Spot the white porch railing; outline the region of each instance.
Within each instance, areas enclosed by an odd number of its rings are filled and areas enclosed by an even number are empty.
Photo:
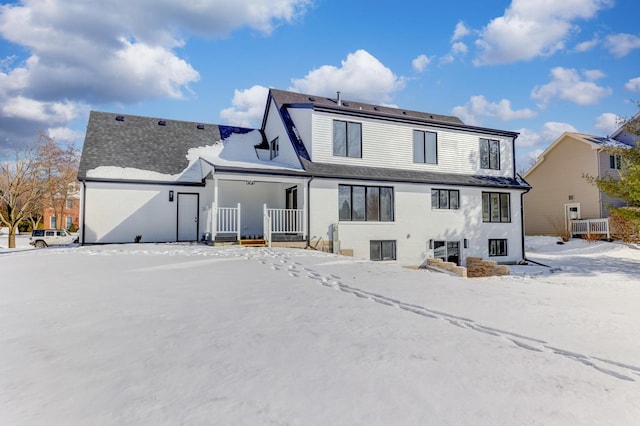
[[[216,212],[216,234],[224,233],[225,234],[237,234],[237,240],[241,240],[241,206],[239,202],[236,207],[217,207]]]
[[[589,236],[593,234],[600,235],[606,235],[607,239],[610,239],[609,218],[604,218],[602,219],[574,220],[571,221],[571,236],[576,235],[585,235]]]
[[[264,236],[268,241],[271,248],[272,237],[272,233],[305,234],[304,209],[284,209],[268,208],[265,203],[263,216],[264,218]]]

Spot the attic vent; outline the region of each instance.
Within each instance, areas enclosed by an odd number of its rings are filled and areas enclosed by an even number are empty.
[[[348,102],[342,102],[343,107],[344,106],[347,106],[348,108],[349,104]]]
[[[124,116],[120,115],[119,115],[115,117],[115,120],[118,121],[123,121],[125,120]]]
[[[434,118],[433,115],[428,116],[432,119]]]
[[[206,129],[205,128],[204,124],[198,124],[197,127],[197,129],[202,130]]]
[[[379,108],[376,106],[375,106],[372,108],[376,111],[379,111]]]
[[[314,97],[308,97],[309,101],[315,102],[316,100],[316,98]]]
[[[162,126],[166,126],[166,121],[164,120],[160,120],[159,122],[158,120],[158,125]]]
[[[402,112],[403,115],[407,115],[407,112],[406,111],[402,111]]]

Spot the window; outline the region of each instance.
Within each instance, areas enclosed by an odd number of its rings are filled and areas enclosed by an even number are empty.
[[[279,138],[277,137],[274,139],[269,143],[270,159],[272,159],[276,158],[279,154]]]
[[[370,260],[374,260],[378,261],[385,260],[396,260],[396,241],[381,241],[372,240],[370,243]]]
[[[611,155],[609,156],[610,162],[610,168],[620,170],[621,168],[621,156],[619,155]]]
[[[459,245],[459,241],[433,241],[434,254],[434,258],[438,259],[438,258],[448,262],[452,262],[459,266],[460,252]]]
[[[339,185],[339,220],[344,221],[394,221],[394,213],[393,188],[389,187],[365,186]]]
[[[334,120],[333,125],[333,155],[337,156],[362,158],[362,145],[361,124],[357,123]]]
[[[66,216],[66,229],[68,229],[72,226],[73,220],[72,216]]]
[[[459,209],[459,190],[432,189],[431,194],[431,199],[432,209]]]
[[[480,139],[480,163],[481,168],[486,169],[491,169],[500,170],[500,143],[498,140],[484,139]]]
[[[504,193],[482,192],[482,208],[483,222],[510,222],[510,194]]]
[[[56,220],[56,216],[51,216],[50,219],[50,228],[55,229],[57,228]]]
[[[489,256],[507,256],[507,239],[489,239]]]
[[[70,199],[66,200],[66,209],[72,209],[73,207],[73,199]]]
[[[420,163],[437,164],[437,133],[414,130],[413,133],[414,159],[414,163]]]

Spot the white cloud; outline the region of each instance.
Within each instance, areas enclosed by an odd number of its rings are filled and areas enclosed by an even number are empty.
[[[183,37],[191,35],[222,37],[239,28],[248,27],[267,35],[279,25],[294,21],[305,13],[313,0],[237,0],[231,1],[209,0],[135,0],[103,0],[99,6],[84,0],[25,0],[0,6],[0,37],[21,47],[27,54],[26,61],[17,61],[15,57],[0,59],[0,103],[4,115],[0,115],[0,144],[10,137],[33,135],[41,128],[67,124],[66,120],[75,116],[68,111],[81,109],[88,103],[122,102],[127,103],[162,98],[180,98],[190,93],[190,84],[199,80],[199,72],[179,53],[185,43]],[[15,129],[7,131],[7,123]]]
[[[636,92],[640,92],[640,77],[636,77],[636,78],[631,79],[625,84],[625,88],[630,91]]]
[[[454,42],[463,38],[471,33],[471,30],[467,28],[465,24],[461,21],[459,21],[456,25],[455,30],[454,28],[454,33],[451,38],[451,42]]]
[[[341,67],[330,65],[324,65],[311,71],[303,79],[294,79],[290,90],[305,93],[328,96],[334,96],[337,91],[341,91],[345,99],[381,104],[388,104],[392,99],[394,93],[404,87],[405,83],[404,78],[396,76],[390,69],[383,65],[380,61],[365,50],[357,50],[356,52],[348,54],[347,58],[341,62]]]
[[[74,144],[82,142],[84,135],[83,133],[74,130],[67,127],[58,127],[54,128],[49,128],[46,132],[49,136],[53,138],[59,142],[65,142],[69,143]]]
[[[619,126],[619,116],[615,114],[611,113],[604,113],[595,118],[593,128],[603,136],[611,135]]]
[[[510,100],[503,99],[498,102],[488,102],[484,96],[472,96],[468,102],[463,106],[455,106],[452,111],[454,115],[458,116],[464,123],[472,125],[481,125],[480,117],[493,117],[505,121],[520,119],[532,118],[536,116],[536,112],[526,108],[518,110],[512,110]]]
[[[220,114],[221,118],[231,125],[243,127],[255,128],[259,126],[264,112],[269,89],[263,86],[255,85],[247,90],[235,90],[232,102],[232,107],[222,110]]]
[[[412,64],[413,69],[417,72],[423,72],[431,62],[432,58],[427,56],[423,54],[420,55],[413,59]]]
[[[620,58],[625,56],[635,49],[640,48],[640,37],[629,34],[621,33],[619,34],[611,35],[607,36],[605,41],[605,45],[613,56],[617,58]]]
[[[594,17],[599,10],[613,5],[613,0],[568,0],[564,1],[550,0],[542,0],[534,2],[527,0],[513,0],[503,15],[494,19],[481,31],[480,38],[476,40],[476,44],[482,51],[473,63],[477,65],[485,65],[516,62],[522,60],[529,60],[538,56],[548,56],[564,48],[567,37],[576,28],[574,22],[579,19],[589,19]]]
[[[612,91],[610,88],[599,86],[593,81],[603,77],[603,73],[597,70],[584,71],[581,76],[579,72],[574,69],[569,69],[557,67],[551,70],[551,81],[544,85],[535,87],[531,93],[531,97],[541,101],[540,107],[544,108],[552,98],[557,97],[574,103],[580,105],[591,105],[596,103],[603,97],[611,95]]]
[[[597,46],[600,42],[600,40],[596,37],[594,39],[582,42],[576,45],[574,49],[577,52],[585,52],[590,50]]]
[[[452,45],[452,50],[451,50],[453,54],[466,54],[468,50],[467,46],[463,43],[461,42],[457,42]]]
[[[520,134],[516,140],[517,158],[518,170],[525,169],[534,164],[539,155],[561,135],[565,132],[577,132],[576,128],[568,123],[556,122],[546,122],[541,129],[537,131],[525,128],[517,130]]]

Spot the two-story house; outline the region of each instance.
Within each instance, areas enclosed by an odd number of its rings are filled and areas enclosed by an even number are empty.
[[[260,130],[97,112],[91,112],[78,176],[82,184],[81,244],[165,241],[239,241],[256,239],[352,253],[356,257],[377,260],[396,260],[402,264],[418,265],[435,256],[463,265],[467,255],[512,263],[524,258],[522,195],[531,188],[515,172],[514,143],[518,133],[465,125],[459,118],[341,100],[339,93],[336,99],[271,89]]]

